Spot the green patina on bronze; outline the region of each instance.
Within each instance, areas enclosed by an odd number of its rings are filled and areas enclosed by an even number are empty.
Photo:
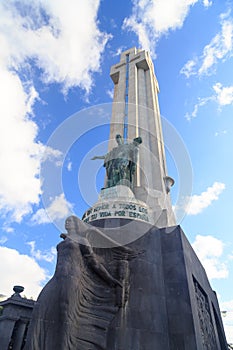
[[[107,182],[107,188],[122,184],[131,187],[134,181],[134,177],[136,169],[136,166],[138,158],[138,154],[139,146],[142,142],[141,137],[134,138],[133,142],[124,144],[121,135],[116,135],[116,139],[118,146],[113,148],[112,150],[105,155],[101,156],[96,156],[92,158],[92,160],[99,159],[104,159],[104,167],[106,168]]]

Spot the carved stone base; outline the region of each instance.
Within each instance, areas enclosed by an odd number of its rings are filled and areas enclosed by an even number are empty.
[[[125,247],[116,246],[111,248],[90,247],[76,241],[70,236],[58,245],[58,259],[55,274],[42,291],[35,306],[27,342],[27,350],[155,350],[226,350],[227,346],[217,299],[215,292],[210,287],[205,271],[179,226],[161,229],[143,222],[118,219],[93,221],[93,224],[100,229],[110,227],[116,230],[115,237],[124,237],[131,236],[130,244]],[[94,231],[98,234],[97,230],[92,226],[90,230]]]

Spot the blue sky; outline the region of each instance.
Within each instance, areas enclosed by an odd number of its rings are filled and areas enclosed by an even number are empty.
[[[233,304],[232,287],[233,265],[233,242],[231,225],[233,189],[231,176],[233,168],[232,162],[233,136],[233,13],[231,0],[136,0],[102,1],[92,0],[80,1],[70,0],[69,5],[63,0],[29,0],[13,1],[2,0],[0,4],[0,90],[1,94],[0,113],[1,117],[0,156],[1,163],[0,184],[1,231],[0,236],[1,266],[1,294],[10,295],[14,284],[25,285],[25,295],[35,297],[54,271],[56,256],[56,248],[65,217],[72,211],[81,216],[88,206],[93,204],[103,183],[104,172],[100,162],[94,164],[90,160],[92,154],[105,151],[108,137],[113,85],[109,75],[111,66],[119,61],[119,53],[134,46],[149,50],[152,56],[160,88],[159,101],[164,124],[171,123],[186,148],[190,158],[193,175],[187,174],[187,181],[193,192],[189,193],[190,205],[180,223],[206,269],[213,288],[218,292],[221,310],[229,310],[224,320],[228,341],[233,342]],[[177,180],[172,195],[174,207],[179,189],[182,185],[179,181],[181,165],[177,163],[177,157],[169,147],[169,141],[165,137],[169,174]],[[66,132],[67,125],[71,125],[71,131]]]

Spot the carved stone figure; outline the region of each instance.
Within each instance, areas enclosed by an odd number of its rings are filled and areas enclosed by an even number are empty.
[[[109,239],[99,229],[84,223],[75,216],[69,216],[66,221],[65,226],[67,233],[60,234],[64,240],[57,245],[58,255],[56,269],[53,277],[42,290],[35,305],[26,346],[26,350],[49,350],[53,349],[60,350],[106,350],[106,335],[110,324],[120,307],[124,307],[127,300],[127,291],[129,270],[128,261],[138,255],[129,248],[121,246],[110,239],[112,245],[116,243],[115,247],[111,249],[104,249],[106,256],[109,255],[109,263],[105,265],[104,257],[100,258],[94,251],[87,237],[92,233],[102,234],[104,238]]]
[[[87,238],[85,237],[79,237],[80,250],[82,255],[86,260],[89,267],[103,279],[104,281],[113,286],[118,285],[122,287],[121,283],[111,276],[111,275],[104,266],[105,265],[101,264],[94,252]],[[65,225],[68,235],[66,234],[62,233],[60,238],[66,239],[69,234],[75,233],[73,234],[78,234],[78,224],[80,220],[75,216],[71,216],[66,219]]]
[[[106,155],[93,157],[92,160],[99,159],[104,159],[104,167],[106,168],[107,182],[107,187],[111,187],[120,184],[128,185],[129,187],[132,185],[134,176],[136,170],[136,166],[138,157],[138,148],[142,141],[141,137],[134,138],[133,142],[129,144],[125,144],[123,143],[121,135],[116,135],[116,139],[118,146],[114,148],[109,152]]]
[[[194,283],[196,296],[198,311],[199,320],[200,324],[202,341],[203,348],[204,350],[208,350],[217,349],[217,348],[214,329],[208,300],[207,296],[203,290],[202,290],[197,281],[194,280]]]

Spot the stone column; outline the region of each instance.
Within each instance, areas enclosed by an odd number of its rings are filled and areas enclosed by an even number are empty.
[[[23,341],[26,329],[27,323],[26,321],[20,320],[18,321],[17,322],[17,330],[14,341],[14,345],[13,349],[16,350],[21,350],[22,348]]]
[[[1,349],[6,350],[8,349],[11,338],[15,324],[16,320],[14,319],[10,319],[2,318],[0,322],[1,347]]]

